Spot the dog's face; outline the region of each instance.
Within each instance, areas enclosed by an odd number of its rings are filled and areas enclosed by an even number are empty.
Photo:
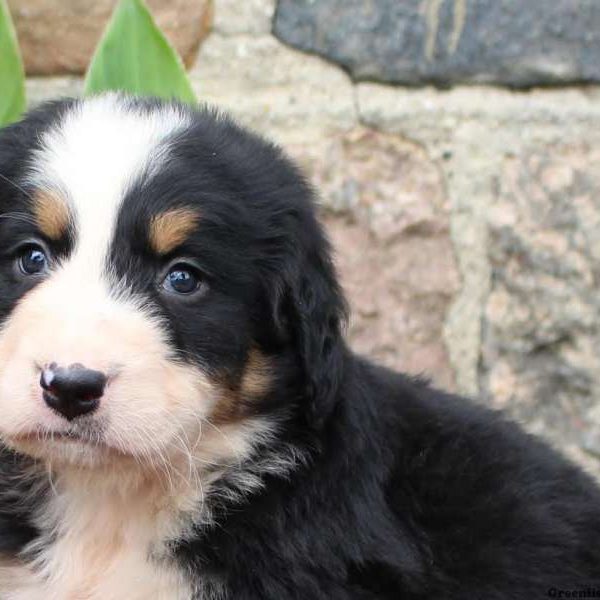
[[[0,435],[6,444],[41,459],[92,466],[111,460],[154,463],[202,446],[206,428],[232,427],[250,437],[273,427],[276,411],[313,410],[314,406],[300,406],[304,397],[315,403],[321,387],[327,396],[335,382],[336,351],[342,303],[328,259],[327,248],[314,219],[309,190],[276,149],[207,112],[197,113],[177,105],[138,101],[110,95],[86,101],[57,103],[36,112],[0,134]]]

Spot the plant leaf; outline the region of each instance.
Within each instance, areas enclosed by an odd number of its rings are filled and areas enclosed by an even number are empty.
[[[14,27],[5,0],[0,0],[0,127],[17,120],[25,109],[25,74]]]
[[[139,95],[149,95],[170,99],[174,98],[190,103],[196,103],[196,98],[180,58],[155,23],[143,0],[120,0],[97,47],[87,72],[84,90],[84,94],[93,94],[110,90],[119,90]]]

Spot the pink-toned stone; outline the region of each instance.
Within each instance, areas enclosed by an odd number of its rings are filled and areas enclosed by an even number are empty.
[[[449,216],[442,178],[436,166],[421,148],[398,137],[366,129],[358,129],[320,142],[290,147],[290,151],[304,166],[322,197],[324,220],[335,250],[335,258],[352,310],[348,333],[353,348],[391,367],[431,377],[436,384],[451,388],[455,384],[443,337],[443,324],[450,303],[459,286],[459,277],[449,234]]]
[[[116,4],[116,0],[7,0],[14,21],[25,64],[27,75],[77,74],[85,72],[94,50]],[[200,44],[209,32],[213,15],[212,0],[174,0],[170,3],[159,0],[146,0],[156,21],[189,67],[193,60]]]

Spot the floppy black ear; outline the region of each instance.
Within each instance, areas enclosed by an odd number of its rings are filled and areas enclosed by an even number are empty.
[[[279,325],[286,329],[298,362],[302,371],[304,394],[307,404],[307,416],[318,426],[334,409],[343,375],[346,350],[343,335],[347,309],[330,257],[329,246],[317,225],[312,233],[309,248],[296,257],[298,261],[286,273],[281,291],[283,295],[279,304]]]

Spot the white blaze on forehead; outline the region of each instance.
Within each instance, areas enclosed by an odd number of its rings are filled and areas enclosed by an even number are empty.
[[[44,134],[41,146],[34,159],[32,181],[35,186],[59,191],[72,206],[78,242],[72,260],[87,263],[87,272],[102,270],[109,248],[120,206],[129,187],[140,177],[151,175],[167,157],[166,138],[186,126],[188,118],[182,110],[172,106],[165,106],[153,108],[136,106],[132,101],[115,94],[108,94],[77,103],[64,115],[59,124]]]

